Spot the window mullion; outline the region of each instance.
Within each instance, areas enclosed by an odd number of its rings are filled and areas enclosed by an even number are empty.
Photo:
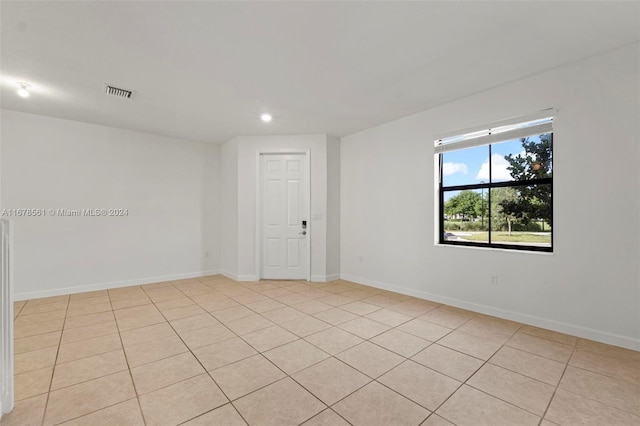
[[[491,188],[493,183],[492,168],[492,146],[493,145],[489,144],[489,183],[490,185],[488,189],[488,213],[489,211],[488,218],[488,245],[492,245],[492,239],[491,216]]]
[[[545,178],[526,180],[510,181],[498,182],[491,184],[486,183],[484,184],[455,185],[453,186],[443,186],[444,191],[462,190],[469,189],[479,189],[483,188],[487,189],[491,188],[510,187],[532,186],[539,185],[547,184],[551,184],[554,178],[548,177],[550,178]]]
[[[444,204],[443,175],[443,154],[439,154],[439,213],[440,211],[439,220],[439,236],[438,240],[441,243],[445,242],[444,233],[445,235]]]

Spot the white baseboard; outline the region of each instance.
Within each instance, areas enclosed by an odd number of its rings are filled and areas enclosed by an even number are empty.
[[[241,282],[255,282],[260,280],[261,278],[256,275],[240,275],[227,271],[222,270],[220,273],[228,278]],[[312,281],[314,281],[313,277],[312,276]]]
[[[192,278],[197,278],[206,276],[219,274],[220,270],[209,270],[194,272],[170,275],[140,278],[121,281],[91,284],[80,286],[68,287],[39,291],[14,293],[14,299],[15,301],[71,294],[125,287],[148,284],[167,281]]]
[[[403,294],[433,301],[455,307],[514,321],[566,334],[634,350],[640,350],[640,340],[632,337],[619,335],[576,325],[557,321],[480,304],[469,302],[462,300],[433,294],[419,290],[410,289],[391,284],[347,274],[341,274],[341,279]]]
[[[255,275],[239,275],[230,271],[222,270],[219,272],[226,277],[240,282],[255,281],[259,281],[259,278]]]
[[[233,280],[238,281],[238,275],[229,271],[223,270],[221,270],[220,273],[224,276]]]
[[[237,281],[245,282],[250,281],[259,281],[259,277],[256,275],[237,275]]]
[[[311,278],[311,282],[327,282],[334,281],[340,279],[340,274],[334,274],[330,275],[312,275]]]
[[[239,275],[235,273],[221,269],[220,273],[226,277],[240,282],[249,282],[258,281],[261,279],[256,275]],[[330,275],[312,275],[310,281],[313,282],[327,282],[334,281],[340,279],[340,274],[334,274]]]

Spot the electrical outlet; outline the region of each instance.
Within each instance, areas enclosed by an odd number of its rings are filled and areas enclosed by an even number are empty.
[[[363,256],[361,255],[357,257],[359,258],[358,259],[359,263],[363,263]]]
[[[491,275],[491,279],[490,284],[496,286],[498,285],[498,275]]]
[[[209,256],[209,252],[205,252],[205,258],[208,258]]]

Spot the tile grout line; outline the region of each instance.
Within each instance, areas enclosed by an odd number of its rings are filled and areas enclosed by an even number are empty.
[[[222,387],[218,385],[214,378],[211,375],[209,370],[207,373],[223,392],[229,401],[229,402],[248,425],[249,423],[235,405],[234,402],[246,397],[261,390],[265,388],[281,381],[287,378],[289,378],[294,381],[296,380],[269,359],[269,358],[265,356],[263,352],[254,347],[251,343],[242,338],[242,335],[239,335],[231,330],[230,331],[235,334],[237,338],[239,338],[257,352],[257,354],[251,356],[251,357],[259,355],[272,365],[283,373],[286,376],[273,382],[261,387],[257,388],[252,391],[233,400],[227,396]],[[225,365],[218,368],[223,368],[230,365],[240,362],[246,359],[251,358],[247,357],[242,359]],[[244,304],[238,302],[243,306],[251,310],[262,317],[269,320],[260,313],[254,311],[250,308]],[[271,348],[264,352],[286,345],[293,342],[287,342],[281,345]],[[327,405],[315,395],[311,393],[313,396],[326,406]],[[294,334],[298,338],[294,342],[298,340],[304,340],[298,336]],[[271,300],[275,300],[268,296],[264,296]],[[260,331],[270,327],[266,327],[259,330],[254,331]],[[283,328],[278,324],[273,323],[278,327]],[[281,309],[281,308],[276,308],[272,310]],[[287,307],[286,303],[284,307]],[[263,312],[269,312],[269,310]],[[253,332],[249,332],[248,335]],[[225,325],[222,322],[220,323]],[[308,421],[308,419],[304,421]],[[195,358],[195,353],[194,356]],[[206,372],[206,367],[205,370]]]
[[[386,333],[386,332],[398,327],[399,326],[394,326],[396,327],[392,327],[388,330],[386,330],[368,339],[363,340],[365,341],[369,341],[379,335],[382,334]],[[425,314],[423,313],[416,316],[411,316],[411,318],[399,325],[405,324],[404,323],[412,321],[415,319],[419,319],[418,317],[421,315]],[[359,317],[362,318],[367,318],[363,316],[356,314],[358,318]],[[411,358],[407,358],[401,355],[401,356],[406,359],[403,362],[403,363],[407,361],[407,360]],[[157,306],[153,300],[151,300],[152,302],[156,307],[157,309]],[[180,291],[180,290],[174,286],[174,288],[176,288],[176,290]],[[383,325],[388,326],[387,324],[382,323]],[[333,327],[337,327],[336,325],[332,325]],[[262,354],[262,352],[258,351],[258,353]],[[454,330],[456,329],[452,329],[450,332]],[[383,309],[388,309],[386,308],[380,308]],[[378,321],[373,320],[373,321],[378,322]],[[339,310],[339,307],[335,307],[338,308]],[[241,339],[241,336],[237,336],[240,337]],[[385,349],[386,351],[386,348],[382,348]],[[345,351],[348,350],[347,348]],[[343,350],[341,353],[344,352]],[[395,368],[394,366],[392,369]],[[190,299],[190,300],[194,301],[191,299]],[[163,312],[161,311],[160,311],[161,313]],[[307,369],[309,367],[308,365]],[[433,308],[436,309],[438,308]],[[395,312],[397,311],[392,311]],[[189,297],[188,295],[187,297]],[[401,303],[400,301],[399,303]],[[246,306],[245,304],[244,306]],[[380,310],[379,308],[378,310]],[[428,310],[427,312],[429,312]],[[449,334],[448,332],[447,334]],[[418,335],[417,337],[419,337]],[[164,314],[163,315],[164,317]],[[338,325],[339,327],[339,324]]]
[[[562,389],[563,391],[571,394],[582,399],[586,399],[606,406],[613,409],[626,413],[635,417],[640,417],[639,415],[633,412],[629,411],[625,408],[621,408],[610,404],[606,402],[587,396],[576,393],[570,390]],[[627,383],[618,379],[595,372],[579,367],[570,364],[570,357],[562,376],[556,388],[556,391],[559,390],[561,381],[566,371],[569,367],[589,373],[602,376],[615,381]],[[554,390],[554,395],[556,393]],[[574,349],[578,349],[577,347]]]
[[[246,397],[276,383],[288,378],[292,380],[299,385],[308,392],[315,398],[322,403],[326,407],[325,410],[327,409],[331,409],[330,406],[329,406],[316,395],[299,382],[293,377],[276,365],[268,358],[264,355],[264,353],[260,351],[248,342],[242,338],[242,335],[237,335],[236,333],[236,336],[244,341],[255,350],[256,350],[258,356],[259,355],[260,355],[268,362],[282,372],[285,376],[286,377],[284,377],[266,385],[259,388],[255,389],[252,391],[233,400],[232,400],[225,394],[234,408],[240,415],[245,421],[246,421],[240,412],[235,405],[234,402]],[[324,359],[304,368],[303,370],[311,367],[318,364],[323,361],[332,357],[336,358],[330,355],[332,354],[326,354],[330,356],[329,357]],[[271,348],[268,350],[263,352],[265,352],[283,346],[293,342],[288,342],[278,346],[277,347]],[[285,306],[281,308],[276,308],[271,310],[265,311],[263,312],[267,312],[278,309],[281,309],[285,307],[292,307],[290,306],[285,304]],[[243,361],[239,360],[228,364],[227,365],[231,365]],[[307,341],[297,335],[298,339],[293,341],[304,340],[305,342]],[[326,353],[321,348],[317,348],[320,350],[324,353]],[[240,304],[250,309],[252,309],[243,304]],[[256,312],[258,315],[263,316],[262,314]],[[282,328],[279,324],[275,324],[278,326]],[[225,366],[219,367],[221,368],[226,367],[226,364]],[[334,328],[336,326],[330,325]],[[309,420],[310,419],[306,419],[305,422]],[[355,390],[354,391],[354,392],[358,390],[359,388]],[[344,362],[337,359],[340,362]],[[210,376],[210,372],[206,372],[209,374]],[[271,298],[270,298],[272,300],[276,300]],[[369,381],[367,384],[370,383]],[[252,355],[255,356],[257,356],[256,355]],[[248,358],[246,358],[242,359],[246,359]],[[352,394],[347,395],[348,396]],[[333,410],[332,410],[332,411],[336,412]],[[340,415],[337,413],[336,413],[336,414]],[[270,296],[265,296],[268,297]],[[307,315],[309,314],[304,314]],[[260,329],[263,330],[265,329]],[[344,364],[347,365],[349,364]]]
[[[326,406],[328,407],[298,425],[299,426],[303,426],[304,424],[305,423],[310,421],[319,416],[323,413],[327,411],[331,411],[332,412],[347,423],[348,425],[353,426],[353,423],[352,423],[347,420],[334,410],[331,406]]]
[[[555,395],[555,389],[549,401],[543,414],[539,415],[528,410],[513,403],[491,394],[468,383],[467,382],[483,367],[487,364],[496,365],[491,363],[490,362],[491,358],[501,349],[504,347],[510,348],[509,346],[505,346],[508,340],[498,348],[472,375],[468,377],[458,389],[464,385],[466,385],[476,390],[510,405],[524,411],[541,418],[540,419],[539,424],[543,421],[547,411]],[[549,385],[549,384],[528,376],[521,373],[510,370],[500,366],[496,366],[531,379],[543,384]],[[519,328],[514,331],[513,335],[517,334],[524,325],[522,323]],[[570,356],[565,365],[565,369],[563,372],[563,376],[569,364]],[[559,386],[562,376],[556,386],[556,391]],[[523,351],[535,355],[539,356],[541,355],[534,354],[528,351]],[[572,355],[575,348],[575,344],[572,350]],[[446,399],[448,400],[455,392]],[[446,401],[437,408],[439,409]],[[541,357],[548,359],[547,357],[541,356]],[[446,418],[440,415],[441,417]],[[449,419],[446,420],[450,421]]]
[[[443,416],[436,414],[436,411],[443,405],[460,389],[465,385],[467,381],[477,373],[489,360],[484,360],[483,364],[478,367],[465,381],[461,381],[427,366],[425,366],[418,362],[413,360],[412,357],[406,359],[403,363],[409,360],[413,361],[413,362],[439,374],[441,374],[456,381],[460,383],[460,385],[432,411],[428,408],[414,401],[407,396],[403,395],[396,391],[390,388],[383,383],[379,382],[377,378],[375,381],[404,397],[424,408],[431,412],[430,413],[424,421],[433,415],[436,415],[452,423],[452,421]],[[431,343],[427,348],[444,338],[455,331],[460,327],[470,321],[473,317],[463,323],[435,341],[431,342]],[[468,356],[472,356],[462,352],[456,351],[457,352]],[[455,350],[450,348],[448,349]],[[472,357],[476,359],[476,357]]]
[[[440,404],[435,409],[432,413],[452,423],[454,423],[452,420],[448,419],[442,415],[436,413],[443,405],[465,385],[473,387],[466,383],[479,372],[479,370],[489,363],[489,361],[504,345],[503,343],[499,348],[494,351],[492,355],[487,358],[487,360],[482,360],[483,362],[478,368],[463,381],[461,383],[459,387],[453,392]],[[477,390],[511,405],[515,407],[520,408],[501,399],[487,393],[481,390],[477,389]],[[462,324],[451,332],[447,334],[448,335],[455,331],[459,331],[458,328],[472,320],[473,318],[466,322]],[[432,343],[436,344],[441,340],[447,336],[445,335]],[[455,351],[465,355],[472,356],[459,351]],[[520,328],[520,326],[513,334],[515,335]],[[445,375],[449,378],[451,376]],[[445,347],[447,346],[441,345],[439,345]],[[480,358],[472,357],[476,359]],[[450,348],[448,349],[455,350]],[[430,367],[424,366],[428,368]],[[476,389],[475,387],[472,388]]]
[[[116,323],[116,327],[118,331],[118,336],[120,340],[121,345],[121,349],[124,355],[128,373],[131,381],[140,413],[144,424],[146,425],[147,423],[140,401],[140,396],[136,387],[133,377],[127,354],[125,348],[117,318],[113,309],[113,302],[111,299],[111,295],[107,289],[107,293],[112,307],[112,311],[114,316],[114,322]]]
[[[112,407],[121,403],[129,401],[135,398],[128,398],[127,400],[108,405],[81,415],[72,418],[66,419],[60,423],[56,423],[55,425],[61,425],[70,421],[83,418],[84,417],[98,412],[105,409]],[[126,370],[122,370],[117,372],[111,373],[100,377],[100,378],[112,376],[125,371]],[[83,383],[87,383],[94,379],[86,381],[77,384]],[[60,388],[63,389],[65,388]]]
[[[429,321],[420,317],[445,305],[440,305],[430,310],[418,315],[413,314],[409,315],[405,313],[391,309],[389,310],[403,315],[407,315],[412,318],[398,325],[394,326],[389,326],[388,324],[382,323],[370,318],[365,317],[372,312],[370,312],[364,315],[361,315],[341,308],[341,307],[351,303],[362,301],[362,303],[368,303],[363,301],[364,299],[369,298],[375,296],[369,296],[364,298],[356,298],[351,302],[337,306],[329,305],[331,307],[328,309],[339,309],[343,311],[352,313],[357,316],[354,320],[358,318],[365,318],[370,320],[384,325],[390,328],[367,339],[363,339],[363,341],[358,344],[344,350],[334,355],[329,354],[329,358],[324,358],[327,359],[333,358],[338,361],[344,363],[344,362],[337,358],[337,356],[366,341],[375,344],[376,346],[388,351],[395,353],[403,358],[403,361],[399,364],[391,368],[384,373],[378,376],[378,378],[370,380],[363,386],[354,391],[340,400],[347,398],[357,391],[363,387],[368,385],[374,381],[379,384],[405,398],[415,403],[419,406],[422,406],[406,396],[390,388],[382,383],[378,381],[378,379],[394,369],[399,365],[403,364],[410,360],[424,367],[437,373],[442,374],[448,377],[451,377],[434,369],[428,366],[426,366],[412,359],[416,354],[409,357],[407,357],[401,354],[398,354],[392,350],[386,348],[371,341],[373,339],[379,336],[395,329],[397,329],[400,331],[404,331],[397,328],[403,325],[416,319],[428,323],[443,326],[437,323],[432,323]],[[461,385],[457,387],[455,391],[450,394],[432,413],[427,416],[427,419],[435,414],[437,416],[436,411],[452,397],[462,386],[466,385],[478,391],[483,393],[512,406],[524,411],[532,414],[538,416],[538,415],[517,405],[504,400],[488,393],[467,383],[478,373],[478,371],[484,367],[488,364],[495,365],[499,368],[502,368],[515,374],[518,374],[529,379],[542,383],[549,385],[549,383],[539,380],[535,378],[519,372],[491,363],[491,359],[494,357],[497,352],[504,348],[508,348],[518,350],[525,352],[534,356],[538,356],[542,358],[558,362],[556,359],[549,358],[543,355],[540,355],[529,350],[512,347],[506,345],[516,334],[521,333],[546,341],[557,344],[569,346],[564,343],[558,341],[551,338],[538,336],[532,333],[528,333],[527,331],[523,331],[524,325],[520,324],[518,328],[514,330],[514,331],[510,338],[506,342],[501,344],[485,361],[481,359],[482,363],[465,381],[461,382]],[[49,400],[52,390],[53,379],[55,375],[55,372],[58,366],[57,362],[60,355],[61,343],[62,339],[64,335],[66,323],[68,318],[82,317],[99,313],[101,312],[95,312],[87,313],[82,315],[78,315],[71,317],[68,316],[71,305],[71,295],[66,296],[67,299],[65,313],[63,320],[62,328],[56,351],[56,355],[53,366],[49,384],[49,389],[47,393],[45,405],[43,414],[42,423],[44,423],[46,416],[47,411],[49,408]],[[228,327],[223,322],[218,320],[212,313],[220,310],[229,309],[225,308],[214,311],[209,311],[204,309],[207,314],[217,320],[221,324],[235,336],[240,339],[251,347],[268,362],[273,365],[278,369],[286,376],[274,382],[264,386],[249,393],[240,397],[236,398],[236,401],[241,398],[243,398],[266,387],[285,379],[289,378],[304,388],[301,384],[296,381],[293,377],[285,372],[276,365],[268,358],[263,354],[269,351],[280,347],[288,344],[293,342],[286,342],[273,348],[270,348],[264,351],[259,351],[252,345],[247,341],[240,335],[236,333]],[[571,359],[576,352],[578,348],[579,339],[573,344],[571,352],[568,359],[566,360],[562,374],[559,379],[555,386],[554,392],[552,393],[551,397],[548,402],[544,413],[540,419],[539,424],[543,421],[556,395],[557,391],[560,387],[560,384],[570,364]],[[249,294],[239,294],[234,291],[235,295],[229,295],[222,292],[228,289],[223,285],[216,287],[209,286],[207,282],[198,280],[198,282],[206,286],[218,294],[224,297],[232,300],[240,306],[244,307],[252,311],[257,315],[268,320],[262,313],[257,312],[250,308],[245,304],[235,299],[235,297],[241,297]],[[145,288],[141,286],[135,286],[140,288],[149,299],[151,304],[159,311],[164,319],[164,322],[169,324],[173,331],[175,332],[186,347],[188,352],[190,352],[195,359],[199,362],[203,369],[213,381],[217,384],[209,372],[204,367],[200,361],[195,355],[190,347],[186,344],[182,338],[173,327],[170,321],[166,317],[164,312],[158,308],[157,303],[161,303],[166,300],[164,300],[157,302],[150,298]],[[110,312],[114,315],[114,319],[117,328],[120,341],[125,358],[127,362],[127,368],[129,371],[132,382],[138,403],[138,408],[139,408],[144,420],[144,413],[142,413],[138,392],[135,386],[135,383],[131,374],[131,367],[128,362],[128,358],[126,357],[126,353],[122,339],[120,328],[116,319],[115,318],[115,311],[113,308],[113,304],[110,293],[107,290],[107,294],[109,298],[109,303],[111,307],[111,311],[105,311]],[[426,349],[434,344],[441,344],[437,342],[439,342],[454,331],[459,331],[464,334],[481,339],[495,342],[493,340],[460,330],[458,329],[468,322],[473,320],[477,316],[475,316],[468,319],[464,322],[453,329],[443,336],[442,336],[436,341],[432,342],[414,334],[408,333],[410,335],[424,340],[430,344],[421,350],[416,353],[419,353]],[[294,306],[296,305],[291,305],[285,302],[284,303],[274,297],[286,297],[294,295],[276,296],[273,297],[264,295],[262,292],[253,289],[248,285],[241,284],[243,288],[256,293],[268,299],[284,305],[281,308],[291,308],[295,310],[299,310]],[[174,280],[165,286],[167,287],[171,287],[183,295],[196,305],[202,308],[202,306],[194,300],[182,290],[181,290]],[[296,337],[295,341],[302,340],[310,344],[315,347],[319,350],[323,352],[322,348],[318,347],[312,343],[307,341],[306,338],[315,334],[317,334],[327,330],[328,329],[321,330],[306,336],[302,337],[293,333]],[[335,296],[339,296],[352,290],[346,290],[342,292],[329,292],[332,294],[329,296],[324,296],[311,298],[307,301],[317,301],[321,303],[326,303],[319,300],[325,297]],[[396,303],[388,306],[384,306],[374,305],[378,307],[377,311],[372,311],[377,312],[384,309],[388,309],[407,300],[411,300],[407,298],[396,301]],[[350,320],[336,325],[329,323],[329,329],[333,328],[341,330],[349,334],[354,334],[350,332],[341,328],[340,325],[352,320]],[[15,315],[16,318],[20,317],[26,308],[29,306],[28,301],[26,301],[22,306],[19,311],[17,315]],[[235,406],[229,399],[222,389],[218,386],[229,402],[240,416],[244,419]],[[286,289],[292,285],[284,286],[280,285],[279,286],[277,282],[273,284],[277,287],[272,289],[268,289],[264,291],[275,290],[277,288]],[[448,349],[465,355],[470,356],[475,359],[479,359],[464,352],[445,346]],[[313,314],[308,314],[305,312],[300,311],[305,315],[314,318],[323,322],[326,322],[322,320],[313,316]],[[195,417],[199,417],[222,406],[227,405],[222,403],[222,405],[199,415]],[[616,380],[618,379],[615,377],[610,377],[608,374],[594,373]],[[332,408],[337,402],[327,408],[341,417],[337,412]],[[52,311],[38,312],[34,314],[29,314],[32,315],[45,314],[50,312],[54,312],[55,310]],[[98,410],[90,412],[92,413],[83,414],[81,417],[91,414],[98,411],[109,407],[103,407]],[[310,368],[325,360],[322,360],[304,368]],[[46,333],[41,333],[31,336],[23,336],[26,337],[31,337],[50,333],[52,332],[44,332]],[[297,294],[304,295],[305,292],[297,292],[292,290],[288,290],[291,292]],[[89,338],[82,339],[77,342],[80,342],[94,338],[93,336]],[[274,323],[274,325],[284,329],[280,323]],[[354,370],[359,371],[358,369],[350,365],[345,363],[345,365],[349,366],[350,368],[354,368]],[[275,308],[262,312],[269,312],[280,308]],[[108,376],[112,374],[116,374],[120,372],[116,372],[114,373],[108,374],[100,377]],[[313,394],[310,390],[309,393],[319,400],[319,398]],[[615,408],[619,410],[618,408],[608,405],[610,404],[602,403],[605,405]],[[76,300],[77,303],[82,300],[86,298],[84,298]],[[78,359],[84,359],[95,355],[84,357]],[[326,408],[319,413],[315,414],[318,415],[326,410]],[[581,370],[588,371],[590,372],[590,370],[581,368]],[[188,378],[176,383],[179,383],[186,380],[190,380]],[[255,331],[260,331],[266,329],[264,328]],[[170,301],[175,299],[168,299],[165,301]],[[48,348],[42,348],[37,350],[47,349]],[[626,412],[632,414],[625,410],[620,411]],[[164,287],[159,287],[158,289],[166,288]],[[306,303],[305,302],[296,303],[296,304]],[[103,336],[98,336],[95,338],[101,337],[105,337]],[[24,353],[32,352],[33,351],[28,351]],[[375,293],[381,295],[383,293]],[[51,346],[49,349],[54,347],[56,346]],[[360,336],[356,335],[355,336],[360,338]],[[109,406],[117,405],[118,403]],[[50,302],[53,303],[59,303],[57,302]],[[208,282],[216,281],[212,280]],[[190,318],[188,316],[184,318]],[[450,328],[447,325],[446,328]],[[223,291],[220,290],[222,287]],[[204,294],[209,294],[207,293],[201,293]],[[30,316],[28,315],[22,315],[25,316]],[[327,404],[322,403],[326,406]],[[68,419],[64,421],[71,420]],[[240,360],[235,362],[242,361]],[[114,352],[118,350],[114,350]],[[234,363],[230,363],[229,365]],[[312,418],[316,416],[314,415]],[[308,421],[308,419],[304,421]],[[454,378],[453,379],[458,380]],[[365,374],[369,378],[369,377]]]
[[[118,329],[118,334],[120,338],[122,346],[122,348],[121,350],[125,353],[125,357],[126,357],[126,353],[124,350],[124,344],[123,344],[120,332],[119,327],[116,321],[116,325]],[[147,294],[147,296],[151,302],[150,304],[153,304],[163,316],[164,318],[164,315],[162,311],[157,307],[156,302],[153,301]],[[196,302],[187,295],[181,291],[176,287],[172,285],[167,285],[167,287],[172,286],[177,290],[184,294],[188,298],[192,301],[194,302]],[[115,313],[115,310],[113,310],[113,306],[111,302],[110,294],[108,293],[106,294],[109,296],[111,307],[111,311],[104,311],[106,312],[110,312]],[[86,415],[90,414],[94,412],[99,411],[105,408],[109,408],[107,407],[103,407],[98,410],[94,411],[93,412],[84,414],[83,416]],[[132,381],[134,385],[134,389],[136,393],[137,399],[139,396],[137,390],[135,390],[135,381],[134,383],[132,378]],[[96,314],[94,313],[87,313],[79,316],[84,316]],[[129,371],[131,375],[130,365],[129,367],[128,360],[127,361],[127,366],[129,370]],[[89,340],[94,337],[92,337],[80,340],[78,341]],[[233,333],[239,338],[241,338],[241,337],[231,330],[229,330]],[[190,348],[185,343],[185,345],[191,353],[192,352]],[[165,316],[165,322],[169,323],[170,327],[171,325]],[[142,289],[145,293],[146,295],[146,291],[145,289],[141,287],[141,291]],[[290,377],[287,373],[283,372],[286,376],[286,377]],[[299,338],[296,340],[300,340],[303,339],[298,336],[295,336]],[[257,352],[262,355],[262,352],[258,351]],[[207,311],[209,315],[210,314],[211,316],[211,312]],[[88,357],[80,358],[83,359],[90,357],[89,355]],[[229,297],[222,293],[220,294],[222,294],[226,297]],[[287,307],[286,303],[283,307]],[[60,345],[59,344],[58,347],[58,351],[60,347]],[[272,362],[266,358],[266,357],[264,358],[267,359],[267,361]],[[138,398],[138,403],[140,407],[139,400],[139,399]],[[212,288],[212,290],[217,291],[217,290]],[[83,383],[88,382],[86,381],[82,382],[80,383]],[[67,303],[67,308],[69,305],[67,301]],[[205,371],[206,373],[206,369],[204,369],[204,365],[203,368]],[[114,316],[114,320],[116,320],[116,318]],[[63,331],[64,329],[64,323],[63,325]],[[113,374],[117,374],[117,372],[115,373],[111,373]],[[104,376],[108,376],[110,374],[108,374]],[[113,352],[117,351],[118,350],[114,350]],[[116,405],[118,404],[114,404],[111,406]],[[246,306],[246,305],[241,304],[241,305]],[[66,320],[66,315],[65,317],[65,322]],[[101,336],[96,336],[99,337],[103,337]],[[102,312],[98,312],[96,313],[100,313]],[[255,312],[258,314],[260,313]],[[245,340],[243,339],[242,339],[243,341]],[[276,368],[278,368],[277,365]],[[264,296],[267,297],[269,296]],[[180,337],[179,334],[178,336]],[[273,349],[275,348],[270,348]],[[194,356],[195,358],[195,353]],[[81,300],[80,298],[79,300]],[[169,300],[171,300],[170,298]],[[124,309],[126,309],[125,307]],[[260,316],[262,316],[261,314]],[[91,325],[93,325],[92,323]],[[74,341],[73,343],[75,343]],[[262,356],[264,357],[264,355]],[[56,363],[55,365],[57,365]],[[124,371],[123,369],[122,371]],[[103,375],[102,377],[104,377]],[[92,378],[91,380],[93,380]],[[89,379],[88,381],[90,381]],[[253,393],[252,391],[251,393]],[[81,415],[80,417],[82,417]],[[197,305],[197,302],[196,303]],[[174,330],[175,332],[175,329]],[[176,333],[177,335],[177,332]],[[197,360],[197,357],[196,358]],[[215,383],[215,380],[214,381]],[[51,387],[51,384],[50,385]]]
[[[183,339],[164,314],[157,306],[151,297],[152,303],[164,318],[166,322],[186,347],[188,351],[203,369],[205,374],[211,379],[216,386],[222,393],[226,399],[228,404],[231,404],[236,412],[240,415],[244,422],[248,424],[246,420],[233,404],[231,400],[227,394],[211,375],[210,373],[195,354],[192,349]],[[190,419],[185,420],[185,423],[198,417],[202,416],[227,404],[226,403],[213,408]],[[194,300],[172,284],[172,287],[176,288],[179,291],[195,304],[203,309],[204,308],[195,301]],[[185,381],[198,376],[193,376],[188,378],[152,391],[153,392]],[[222,325],[233,334],[239,337],[223,323],[219,322]],[[205,312],[217,320],[210,312],[205,309]],[[206,283],[202,283],[210,288]],[[223,340],[224,341],[229,340],[232,338]],[[212,290],[216,291],[213,287]]]
[[[438,409],[465,384],[460,382],[460,385],[440,404],[436,407],[433,411],[422,404],[414,400],[408,396],[402,394],[394,389],[379,381],[378,379],[389,372],[385,372],[384,374],[373,380],[373,381],[400,396],[408,400],[422,408],[428,411],[429,413],[426,418],[422,420],[420,424],[427,420],[430,416],[435,414],[437,409]],[[449,422],[453,423],[452,421],[447,419]],[[403,364],[404,363],[399,364],[399,365]],[[443,418],[443,416],[439,416]]]
[[[69,307],[70,295],[67,298],[67,308],[65,312],[65,316],[63,321],[62,328],[54,362],[54,365],[52,369],[51,376],[49,384],[49,390],[48,390],[41,424],[44,425],[48,408],[49,408],[49,402],[52,391],[52,387],[56,369],[57,361],[59,355],[61,343],[64,335],[64,324],[65,326]]]
[[[360,345],[365,342],[371,343],[375,345],[375,342],[371,342],[371,339],[395,329],[401,325],[414,320],[418,317],[412,317],[412,318],[394,327],[368,318],[367,319],[386,326],[390,327],[389,329],[370,337],[369,339],[363,339],[363,341],[355,345],[333,355],[329,354],[331,358],[333,358],[337,361],[342,363],[347,366],[362,374],[370,380],[366,383],[352,392],[335,402],[328,407],[335,413],[346,421],[337,411],[332,408],[341,401],[349,397],[371,383],[375,382],[385,387],[395,393],[422,407],[422,405],[418,404],[414,401],[404,395],[401,394],[383,384],[378,382],[377,378],[372,378],[365,373],[359,370],[355,367],[338,358],[336,356]],[[406,362],[410,359],[400,354],[396,354],[401,357],[405,359],[397,365],[393,366],[378,377],[381,377],[398,366]],[[295,378],[291,376],[291,379],[295,381],[306,390],[319,399],[311,390],[306,388],[303,384],[298,382]],[[349,332],[339,327],[340,324],[335,325],[331,326],[337,328],[349,334],[352,334],[357,337],[362,338],[362,337]],[[330,358],[326,358],[326,359],[312,365],[306,367],[299,371],[303,371],[316,365]],[[361,318],[365,318],[367,317],[363,315],[354,314]],[[383,347],[376,345],[376,346],[380,347],[385,350],[396,353]],[[387,309],[391,306],[387,307],[384,307],[373,312],[376,312],[382,309]],[[425,421],[431,414],[430,411],[430,415],[421,421]],[[343,324],[352,320],[349,320],[342,323]],[[312,342],[307,342],[314,346]],[[352,424],[348,420],[347,423]],[[322,348],[317,348],[322,351]],[[338,306],[334,308],[339,308]],[[320,401],[324,403],[321,399]],[[319,333],[323,331],[317,332]]]
[[[330,409],[343,418],[341,414],[332,408],[337,404],[352,395],[371,383],[376,380],[370,378],[369,376],[365,375],[366,378],[370,380],[366,382],[366,383],[359,387],[355,389],[351,392],[330,405],[326,403],[318,396],[306,387],[292,376],[289,376],[292,380],[312,395],[317,399],[329,409]],[[332,358],[350,368],[355,368],[334,356],[329,357],[310,366],[298,371],[294,375],[298,373],[314,366],[320,363]],[[347,423],[352,424],[352,423],[347,421]]]
[[[566,372],[569,366],[569,363],[577,347],[577,340],[572,349],[571,353],[566,362],[562,373],[556,385],[542,416],[539,425],[544,420],[551,405],[554,399]]]
[[[571,359],[573,356],[574,352],[573,350],[567,362],[571,367],[584,371],[594,374],[602,376],[615,381],[632,384],[632,383],[628,381],[607,373],[599,371],[594,371],[590,369],[585,366],[578,366],[570,364]],[[586,349],[580,349],[576,343],[575,347],[575,351],[584,351],[594,353],[598,353],[592,350]],[[637,361],[640,366],[640,359]]]
[[[17,314],[15,311],[15,304],[14,307],[14,321],[15,321],[25,307],[27,303],[27,301],[24,301],[26,302],[22,304],[18,310]],[[14,304],[16,303],[15,301]]]
[[[234,403],[239,400],[257,392],[265,388],[288,378],[295,382],[306,390],[315,398],[326,407],[325,410],[330,407],[326,404],[314,394],[307,389],[299,383],[290,375],[274,363],[260,351],[244,339],[239,335],[236,336],[241,339],[256,351],[258,356],[259,355],[272,365],[283,373],[286,376],[273,382],[261,387],[257,388],[252,391],[233,400],[227,397],[229,399],[230,403],[247,424],[251,424],[247,420],[238,409]],[[224,366],[220,367],[221,368],[240,362],[248,358],[243,358],[245,359],[237,361],[228,364]],[[288,342],[273,348],[271,348],[264,352],[283,346],[293,342]],[[294,342],[300,340],[305,340],[297,335],[298,339],[293,341]],[[263,312],[267,312],[278,309],[283,309],[281,308],[276,308],[274,309],[265,311]],[[244,306],[253,311],[252,309],[245,305],[241,303],[242,306]],[[257,312],[255,313],[263,317],[265,316],[261,315],[262,314]],[[275,300],[275,299],[268,297],[270,296],[265,296],[271,300]],[[291,306],[284,304],[284,307],[291,307]],[[275,324],[281,328],[283,328],[279,324]],[[304,422],[305,422],[311,419],[305,419]],[[315,415],[320,414],[319,412]],[[281,302],[276,300],[279,303]],[[265,317],[267,320],[269,319]],[[316,416],[312,416],[312,418]],[[265,329],[260,329],[263,330]],[[258,331],[260,330],[255,330]],[[245,333],[248,334],[250,333]],[[252,355],[255,356],[257,355]],[[214,381],[215,383],[215,378]]]

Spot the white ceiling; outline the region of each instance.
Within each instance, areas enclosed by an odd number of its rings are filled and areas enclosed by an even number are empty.
[[[218,144],[238,135],[324,133],[342,136],[430,108],[529,75],[640,40],[640,2],[628,2],[277,2],[1,2],[0,64],[2,76],[1,107],[11,109]],[[105,96],[103,92],[104,82],[138,91],[133,102]],[[16,95],[16,80],[32,84],[32,96],[26,100]],[[258,116],[268,110],[275,118],[269,125],[260,122]]]

